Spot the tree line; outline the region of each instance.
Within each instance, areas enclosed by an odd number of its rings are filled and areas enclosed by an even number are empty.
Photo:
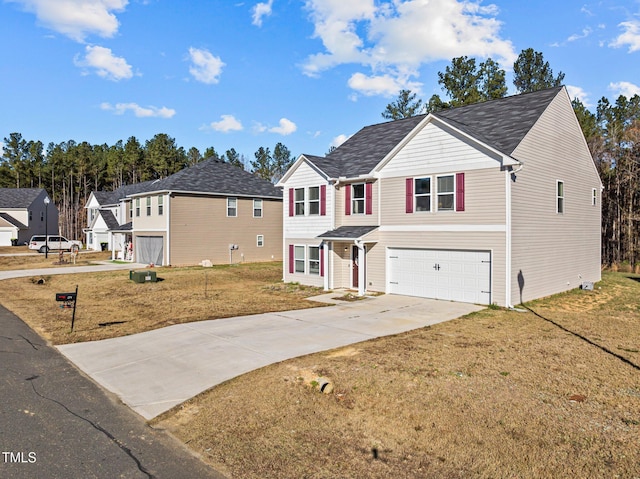
[[[262,178],[277,183],[293,161],[290,150],[281,143],[277,143],[272,151],[267,147],[260,147],[250,162],[232,147],[221,154],[210,146],[202,153],[195,147],[186,150],[176,144],[175,139],[162,132],[142,144],[134,135],[125,142],[120,140],[113,145],[93,145],[85,141],[79,143],[73,140],[59,143],[49,143],[46,148],[40,140],[25,140],[20,133],[15,132],[4,138],[3,154],[0,160],[0,187],[31,188],[45,188],[60,212],[59,233],[71,238],[82,238],[82,230],[86,225],[86,211],[84,207],[92,191],[112,191],[124,185],[165,178],[185,168],[211,158],[230,163],[240,168],[247,169]]]
[[[604,96],[598,101],[596,111],[592,112],[577,98],[572,100],[573,109],[579,122],[604,187],[602,194],[602,261],[605,266],[623,267],[640,273],[640,213],[638,209],[640,202],[640,96],[636,94],[631,99],[621,94],[613,104]],[[445,109],[505,97],[508,90],[503,69],[490,58],[479,64],[475,59],[464,56],[454,58],[445,71],[438,73],[438,83],[446,94],[445,100],[435,93],[425,103],[409,90],[401,90],[396,100],[388,104],[382,114],[383,118],[394,120]],[[553,71],[541,52],[527,49],[521,52],[513,66],[514,85],[518,93],[525,93],[562,85],[565,75],[561,72],[554,76]]]

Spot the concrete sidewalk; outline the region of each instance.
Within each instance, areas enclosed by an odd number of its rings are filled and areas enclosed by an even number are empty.
[[[134,410],[148,420],[201,392],[236,376],[287,359],[344,346],[378,337],[395,334],[453,319],[484,308],[477,305],[392,295],[383,295],[354,302],[319,308],[271,313],[182,324],[134,335],[100,341],[59,346],[59,350],[82,370],[104,387],[117,395]],[[337,294],[333,293],[317,298],[325,301]]]

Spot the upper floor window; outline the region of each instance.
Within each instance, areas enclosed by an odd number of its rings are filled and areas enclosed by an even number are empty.
[[[308,201],[309,205],[309,215],[320,215],[320,187],[316,186],[317,187],[309,187],[309,199]]]
[[[431,180],[430,176],[425,178],[417,178],[414,180],[415,184],[415,211],[424,211],[428,212],[431,211]]]
[[[558,180],[557,183],[556,193],[557,205],[557,213],[560,214],[564,213],[564,182]]]
[[[158,215],[161,216],[163,215],[163,197],[164,196],[160,195],[157,197],[158,207]]]
[[[237,215],[237,198],[227,198],[227,216],[230,217],[236,217]]]
[[[437,197],[438,211],[454,211],[454,195],[455,197],[454,188],[454,175],[448,175],[446,176],[441,176],[437,177]]]
[[[301,216],[305,214],[305,210],[304,206],[305,200],[305,192],[304,188],[296,188],[294,192],[294,196],[295,214],[297,216]]]
[[[33,210],[29,210],[29,221],[32,221],[33,216],[32,211]]]
[[[597,205],[597,201],[598,195],[597,190],[598,189],[594,188],[592,190],[592,206],[596,206]]]
[[[261,199],[254,199],[253,202],[253,217],[257,218],[261,218],[263,215],[263,200]]]
[[[128,204],[129,208],[129,218],[133,218],[133,202],[131,201],[130,200]]]
[[[135,198],[135,211],[136,217],[139,217],[140,215],[140,198]]]
[[[365,214],[365,186],[364,182],[359,184],[354,184],[351,186],[352,190],[351,201],[351,210],[352,214]]]
[[[147,197],[146,200],[146,216],[151,216],[151,207],[152,209],[151,202],[151,197]]]
[[[44,211],[43,213],[41,210],[41,221],[44,221],[45,217]]]

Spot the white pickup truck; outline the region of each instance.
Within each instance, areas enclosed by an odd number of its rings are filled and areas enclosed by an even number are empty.
[[[29,242],[28,249],[37,250],[41,253],[44,253],[48,250],[66,250],[70,251],[75,244],[79,250],[82,246],[81,241],[69,240],[62,236],[58,235],[49,235],[46,238],[45,235],[34,235]]]

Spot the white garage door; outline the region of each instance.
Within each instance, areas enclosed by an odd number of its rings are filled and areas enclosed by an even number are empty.
[[[11,239],[15,236],[13,231],[0,231],[0,246],[11,246]]]
[[[482,304],[491,304],[491,253],[487,251],[473,251],[388,248],[387,253],[388,293]]]

